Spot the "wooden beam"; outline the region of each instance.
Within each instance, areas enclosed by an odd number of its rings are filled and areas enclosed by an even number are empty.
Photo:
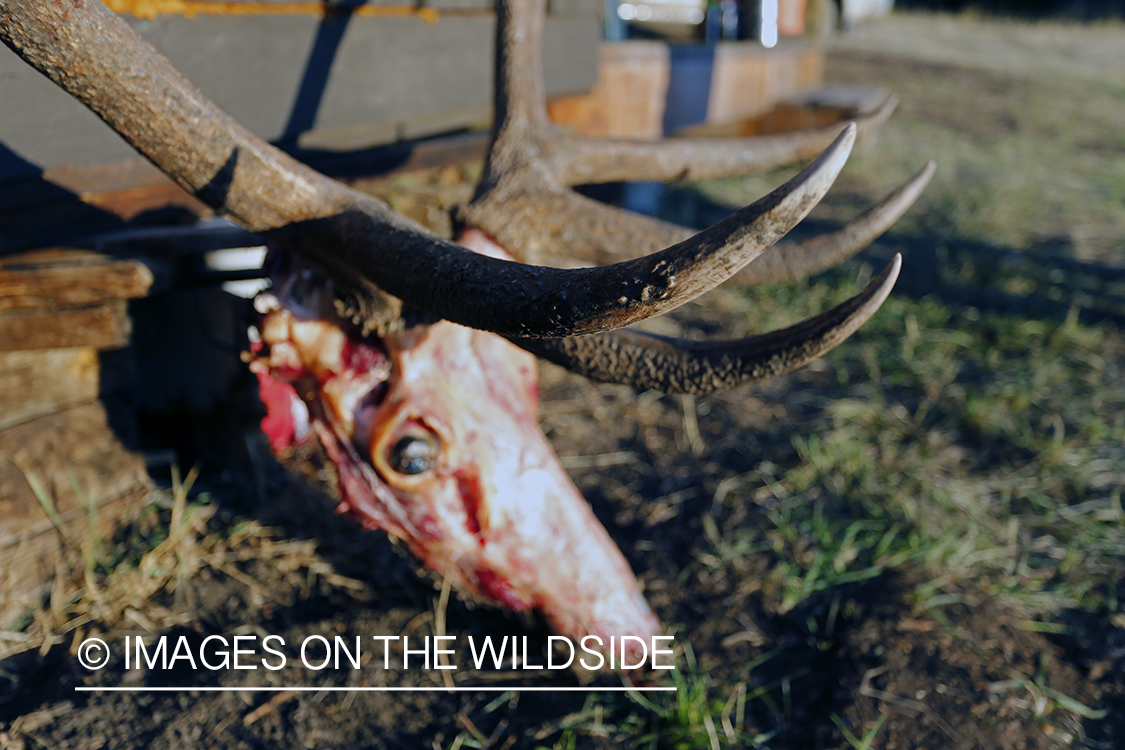
[[[153,283],[153,274],[143,263],[133,260],[122,260],[87,251],[62,248],[56,248],[0,258],[0,313],[16,311],[41,311],[45,309],[81,307],[113,300],[129,299],[144,296]]]
[[[19,351],[0,354],[0,430],[98,399],[100,377],[97,350],[87,347],[74,348],[34,351]]]
[[[131,326],[124,299],[97,305],[48,311],[24,312],[10,312],[0,314],[0,352],[63,348],[81,346],[103,349],[119,348],[128,345]]]

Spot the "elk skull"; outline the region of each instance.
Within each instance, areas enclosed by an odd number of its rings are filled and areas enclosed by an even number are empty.
[[[256,138],[224,114],[97,0],[67,4],[45,0],[7,0],[0,8],[0,35],[10,48],[81,101],[189,192],[295,257],[282,257],[271,293],[259,300],[264,314],[253,367],[261,382],[271,443],[281,453],[303,440],[319,439],[339,472],[342,509],[365,524],[400,536],[423,562],[471,595],[514,609],[539,609],[566,636],[654,635],[659,629],[625,561],[559,465],[537,426],[533,352],[592,378],[694,394],[767,378],[816,358],[843,340],[877,310],[898,277],[899,257],[857,297],[791,328],[737,341],[687,342],[616,329],[675,307],[736,276],[747,282],[804,278],[861,249],[907,209],[930,178],[932,163],[881,204],[841,230],[801,244],[778,242],[823,196],[848,156],[858,127],[824,128],[770,138],[642,143],[585,140],[557,132],[546,122],[538,48],[545,0],[498,2],[497,102],[492,146],[477,196],[458,212],[464,248],[435,238],[374,199],[320,175]],[[808,167],[778,190],[700,234],[594,203],[568,190],[579,182],[712,176],[764,169],[821,153]],[[860,129],[876,127],[894,108],[893,101],[857,121]],[[606,266],[562,269],[530,264],[558,258]],[[404,324],[404,308],[426,323]]]

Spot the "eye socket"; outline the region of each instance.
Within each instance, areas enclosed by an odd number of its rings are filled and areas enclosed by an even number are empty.
[[[434,438],[428,435],[417,435],[411,434],[401,438],[391,446],[388,452],[388,463],[391,469],[400,474],[410,476],[418,475],[426,472],[434,466],[438,457],[438,447]]]

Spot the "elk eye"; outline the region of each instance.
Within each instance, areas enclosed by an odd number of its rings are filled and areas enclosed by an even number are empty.
[[[389,450],[388,461],[391,468],[398,473],[409,476],[421,474],[429,470],[436,462],[438,451],[436,443],[432,437],[426,436],[408,435],[398,440]]]

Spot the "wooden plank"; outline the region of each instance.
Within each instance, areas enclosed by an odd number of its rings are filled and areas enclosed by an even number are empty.
[[[64,348],[71,347],[91,347],[97,349],[109,349],[122,347],[128,344],[131,326],[124,299],[97,305],[48,311],[24,312],[11,312],[0,314],[0,352]]]
[[[668,44],[652,41],[632,41],[613,43],[603,43],[599,48],[598,80],[590,94],[558,98],[547,105],[550,120],[564,125],[585,136],[635,138],[655,140],[662,136],[665,96],[668,88],[670,63]]]
[[[770,111],[779,102],[819,85],[823,78],[823,52],[811,45],[791,40],[771,50],[748,42],[729,42],[704,46],[645,41],[604,42],[600,49],[598,83],[589,94],[557,99],[548,106],[551,119],[586,136],[657,139],[669,132],[744,119]]]
[[[801,93],[795,97],[779,103],[775,108],[758,116],[717,123],[692,126],[681,131],[681,135],[696,137],[746,137],[758,135],[767,135],[843,122],[874,110],[884,102],[889,94],[886,90],[878,87],[852,87],[826,86]]]
[[[0,180],[0,211],[15,211],[39,205],[56,203],[66,200],[92,199],[100,195],[173,184],[158,168],[144,158],[132,154],[123,160],[84,166],[64,165],[25,177]]]
[[[0,353],[0,430],[97,399],[99,391],[99,366],[97,352],[94,348],[81,347],[76,348]]]
[[[51,579],[62,556],[71,544],[88,551],[91,538],[104,538],[139,509],[152,488],[141,458],[123,447],[113,433],[101,403],[93,402],[0,430],[0,628],[9,624],[19,615],[22,605],[37,593],[37,588]],[[44,490],[45,499],[61,523],[62,533],[55,527],[28,480],[33,477]],[[90,524],[89,503],[93,503],[94,524]]]
[[[800,41],[787,41],[769,50],[753,44],[733,43],[717,45],[708,101],[706,121],[710,123],[721,122],[759,115],[772,109],[778,102],[820,85],[823,80],[823,52],[813,45]]]
[[[87,251],[64,248],[54,248],[0,258],[0,313],[12,311],[31,311],[63,307],[82,307],[107,301],[140,297],[147,293],[153,282],[152,272],[141,261],[116,259]]]
[[[458,14],[435,8],[436,23],[426,9],[415,17],[323,17],[307,15],[182,17],[166,14],[149,21],[127,20],[213,101],[261,138],[288,144],[353,127],[365,126],[374,137],[366,146],[392,142],[405,133],[433,132],[434,122],[456,128],[474,125],[491,98],[494,18],[492,13]],[[0,47],[0,80],[4,81],[4,149],[0,149],[0,180],[35,175],[66,165],[88,166],[128,159],[134,152],[98,119],[7,50]],[[551,13],[546,20],[544,46],[547,93],[553,95],[586,90],[595,82],[601,0],[585,0],[566,15]]]

